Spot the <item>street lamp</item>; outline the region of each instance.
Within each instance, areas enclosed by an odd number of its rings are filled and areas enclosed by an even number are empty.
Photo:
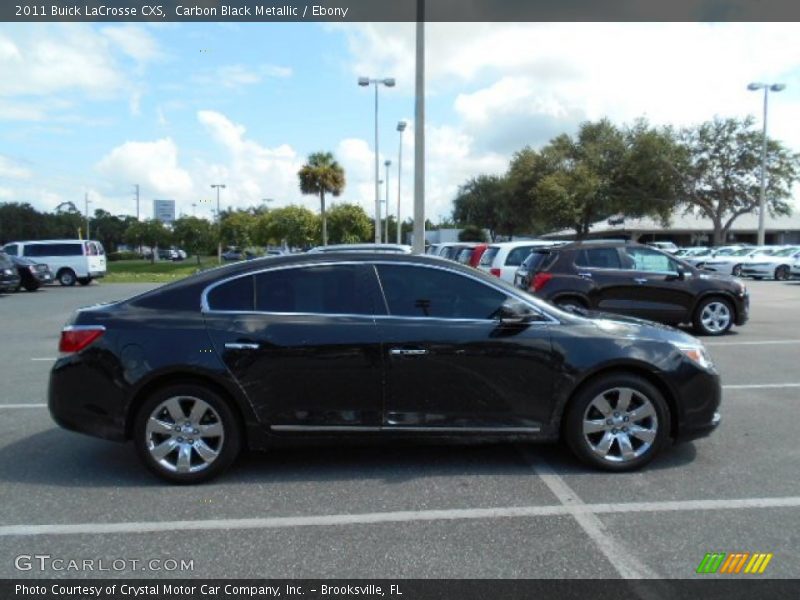
[[[85,207],[86,229],[86,239],[89,240],[90,238],[90,222],[89,209],[89,205],[92,201],[88,200],[88,191],[85,194]]]
[[[397,203],[397,235],[396,239],[398,244],[402,244],[401,237],[401,186],[402,164],[402,141],[403,133],[407,125],[406,121],[399,121],[397,125],[397,130],[399,134],[398,167],[398,180]]]
[[[746,88],[750,91],[764,90],[763,109],[763,123],[761,164],[760,185],[759,210],[758,236],[757,245],[765,245],[765,223],[766,201],[766,164],[767,142],[767,129],[768,97],[769,91],[778,92],[782,91],[787,86],[779,83],[771,84],[755,82],[749,84]]]
[[[385,202],[386,204],[385,227],[385,240],[388,245],[389,242],[389,190],[390,186],[389,181],[389,168],[391,165],[391,160],[386,159],[384,163],[386,176]]]
[[[225,189],[227,185],[223,184],[211,184],[211,189],[215,188],[217,195],[217,203],[216,218],[218,226],[218,262],[220,265],[222,261],[221,256],[221,224],[220,201],[220,189]]]
[[[395,78],[374,79],[367,77],[358,77],[358,85],[364,87],[371,85],[375,85],[375,189],[375,243],[381,243],[380,197],[379,182],[379,146],[378,123],[378,90],[380,85],[384,85],[387,87],[395,87]]]

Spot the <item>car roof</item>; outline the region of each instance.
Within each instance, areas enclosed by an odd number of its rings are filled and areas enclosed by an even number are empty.
[[[520,240],[518,241],[497,242],[489,244],[489,247],[495,248],[511,248],[529,246],[549,246],[560,245],[562,242],[546,240]]]
[[[323,246],[318,246],[310,249],[307,253],[326,253],[345,252],[349,253],[356,252],[382,252],[389,253],[393,252],[406,254],[411,252],[411,246],[392,244],[365,244],[342,244]]]
[[[51,239],[47,240],[25,240],[8,242],[4,245],[15,244],[34,244],[57,243],[74,243],[93,242],[100,243],[96,240],[90,239],[91,240],[73,239]]]

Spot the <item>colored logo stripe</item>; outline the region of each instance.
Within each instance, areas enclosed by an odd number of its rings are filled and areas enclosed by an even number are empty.
[[[696,571],[699,574],[712,574],[716,573],[725,574],[737,574],[741,573],[752,574],[762,574],[773,557],[773,553],[758,553],[740,552],[738,553],[706,553]]]

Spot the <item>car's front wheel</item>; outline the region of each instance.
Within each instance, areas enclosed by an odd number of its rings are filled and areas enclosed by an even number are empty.
[[[636,375],[621,373],[603,376],[583,387],[572,400],[567,410],[564,431],[567,444],[578,458],[591,465],[608,471],[630,471],[641,467],[654,458],[669,438],[670,420],[669,407],[659,390],[648,381]]]
[[[742,273],[742,266],[740,263],[739,265],[735,265],[732,269],[732,275],[736,277],[741,277]]]
[[[238,420],[228,403],[216,393],[198,385],[176,385],[159,390],[144,403],[136,414],[134,426],[134,442],[138,454],[146,466],[157,475],[172,482],[184,484],[192,484],[208,480],[218,475],[233,463],[241,449],[242,435]]]
[[[696,331],[701,334],[713,336],[721,335],[727,332],[733,324],[734,318],[734,310],[730,302],[722,298],[710,298],[700,302],[695,311],[693,319],[693,324]]]

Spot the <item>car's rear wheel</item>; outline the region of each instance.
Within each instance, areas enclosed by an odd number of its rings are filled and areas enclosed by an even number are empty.
[[[775,280],[785,281],[791,278],[790,271],[789,266],[785,265],[781,265],[775,269]]]
[[[737,277],[741,277],[742,273],[742,266],[740,263],[739,265],[735,265],[732,270],[732,275]]]
[[[573,399],[568,407],[564,430],[566,442],[577,457],[588,464],[608,471],[629,471],[642,467],[656,456],[669,438],[670,420],[669,407],[659,390],[648,381],[636,375],[621,373],[603,376],[583,387]]]
[[[218,475],[232,464],[241,450],[242,436],[238,420],[228,403],[216,393],[198,385],[175,385],[157,391],[141,407],[135,416],[134,431],[134,443],[140,458],[148,468],[158,476],[175,483],[192,484],[208,480]]]
[[[701,301],[697,307],[693,319],[693,324],[696,331],[702,334],[712,336],[721,335],[727,332],[733,324],[734,318],[734,310],[730,302],[722,298],[714,297]]]
[[[71,269],[65,268],[58,272],[57,277],[59,283],[63,286],[74,286],[77,279],[75,273]]]

